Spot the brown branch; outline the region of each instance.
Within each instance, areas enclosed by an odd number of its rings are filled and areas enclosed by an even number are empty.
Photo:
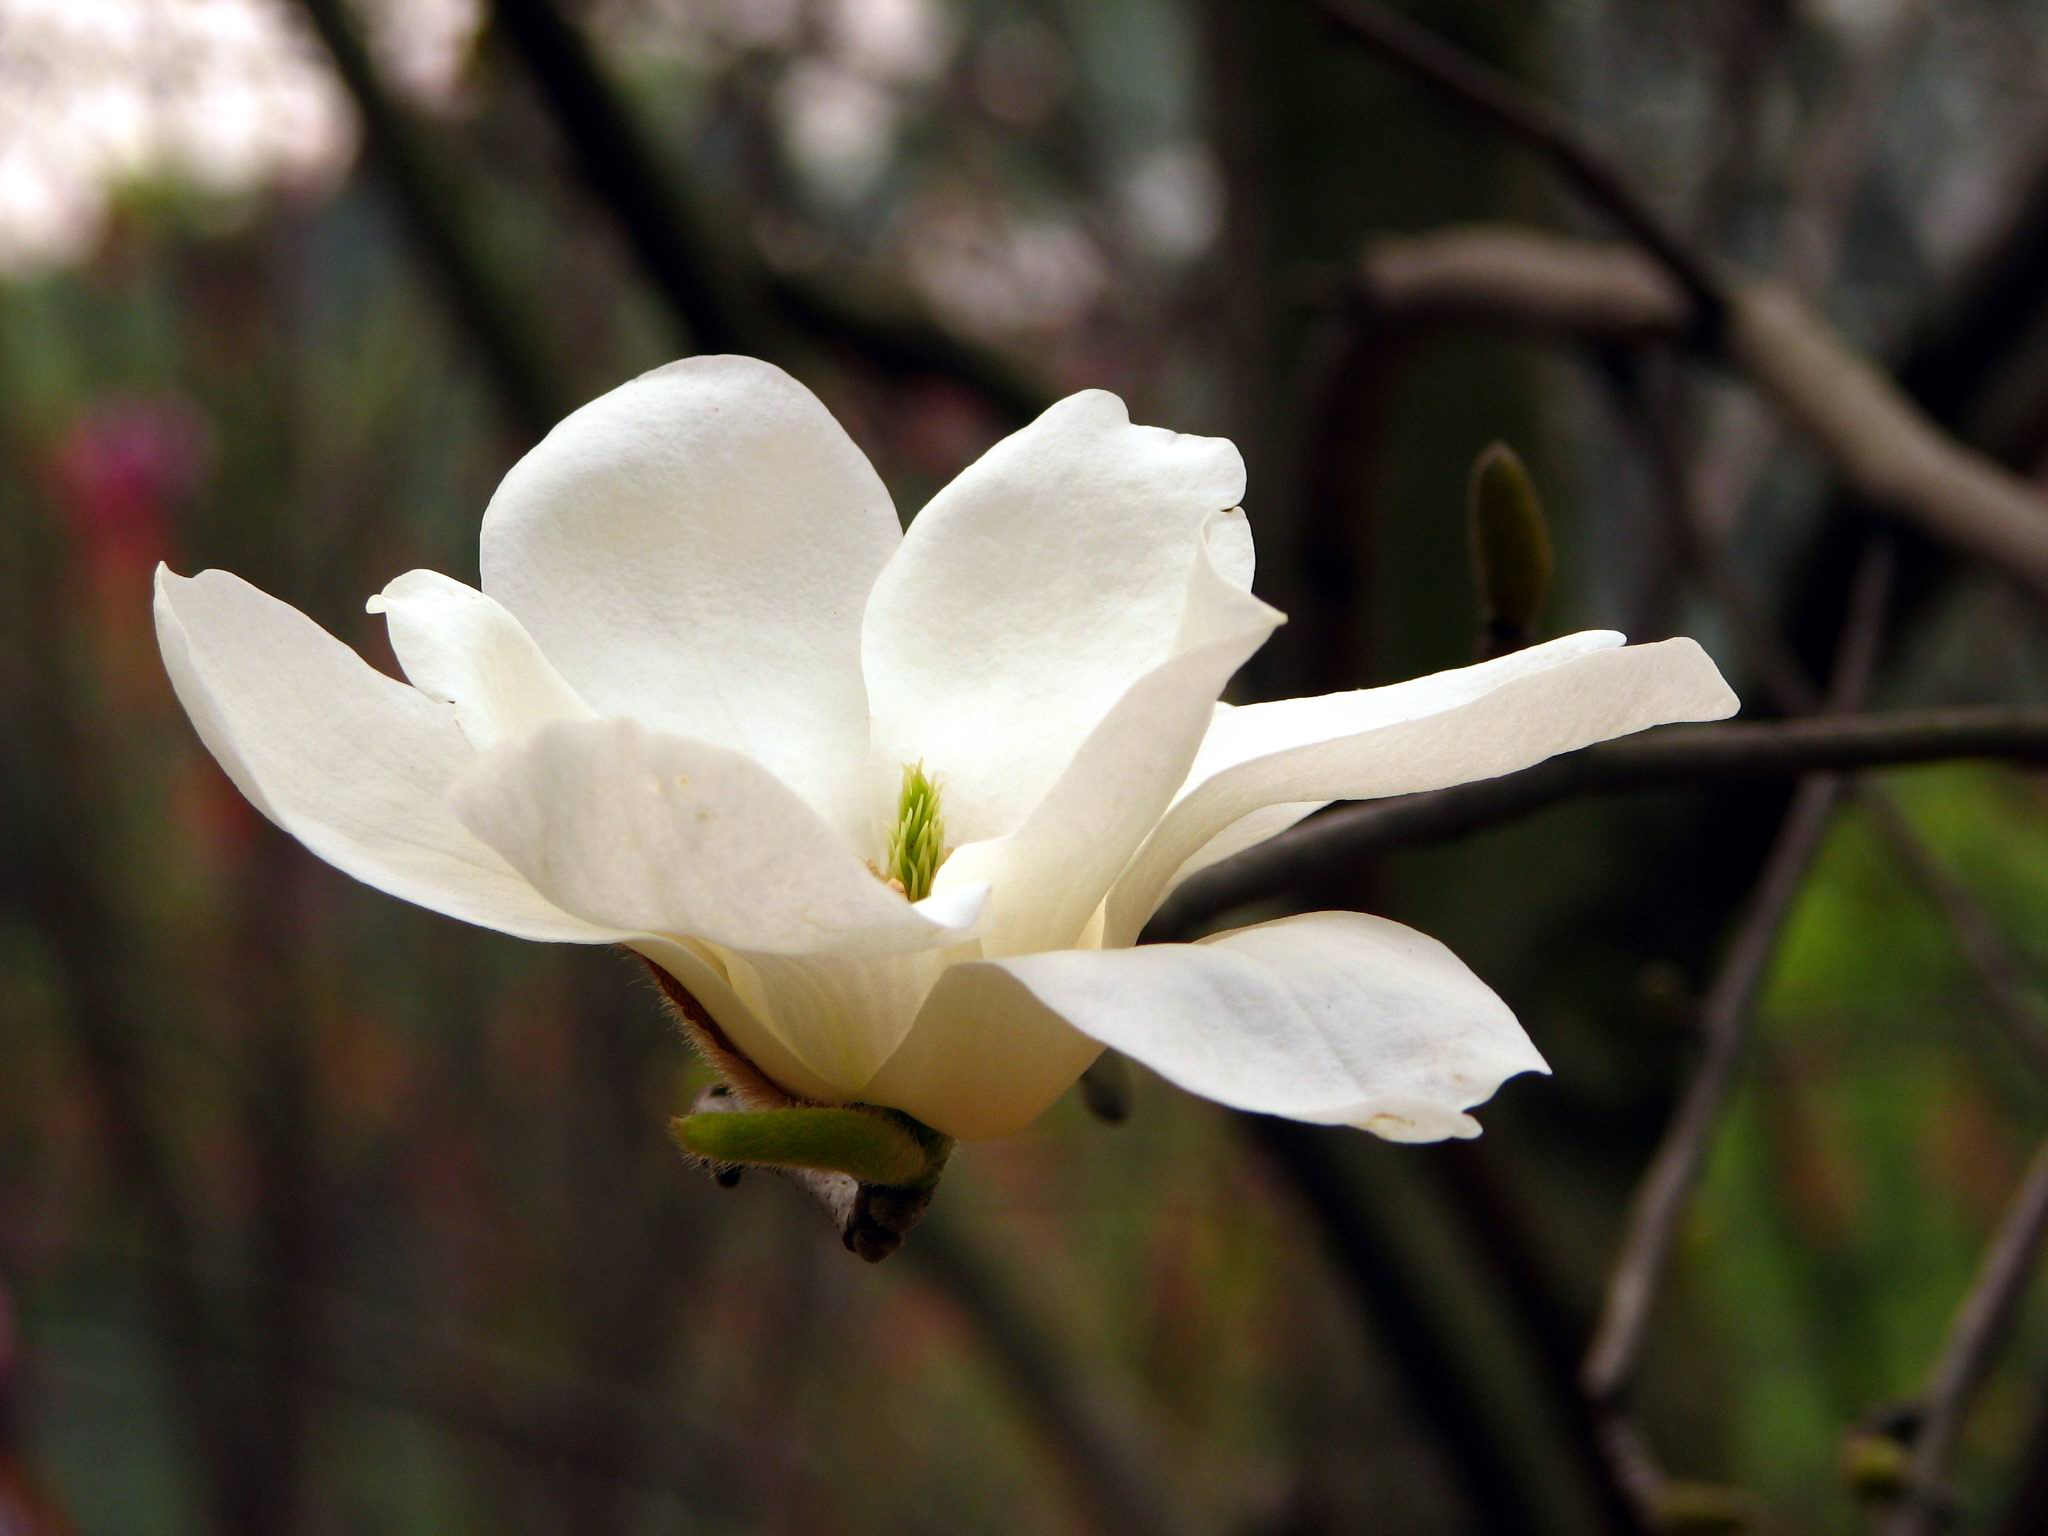
[[[2022,579],[2036,594],[2048,594],[2048,498],[2030,483],[1943,431],[1886,376],[1781,286],[1765,280],[1745,279],[1730,285],[1720,356],[1746,379],[1859,496],[1879,509]],[[1367,299],[1383,310],[1422,319],[1506,324],[1594,339],[1691,343],[1690,308],[1686,293],[1638,252],[1509,228],[1462,228],[1391,242],[1368,251],[1360,271]]]
[[[1048,395],[1018,371],[904,306],[849,295],[842,287],[766,275],[716,236],[679,188],[678,175],[624,101],[584,34],[549,0],[494,0],[492,11],[500,33],[537,87],[569,147],[580,177],[597,203],[613,215],[639,268],[700,351],[752,350],[765,355],[783,354],[790,327],[817,341],[844,349],[864,366],[900,378],[942,377],[973,391],[1008,421],[1028,420],[1050,403]]]
[[[1979,758],[2048,765],[2048,709],[1967,708],[1761,723],[1671,727],[1552,758],[1518,772],[1449,789],[1343,806],[1200,872],[1180,887],[1150,925],[1149,938],[1198,933],[1235,907],[1280,897],[1300,883],[1305,871],[1394,849],[1464,836],[1581,796],[1679,788],[1712,788],[1834,770],[1866,769]]]
[[[1995,920],[1969,886],[1955,877],[1919,836],[1895,799],[1869,783],[1854,786],[1859,801],[1871,815],[1879,834],[1909,880],[1919,888],[1945,924],[1975,979],[1988,1009],[2008,1041],[2042,1079],[2048,1080],[2048,1010],[2044,1010],[2034,985]]]
[[[385,88],[369,50],[342,0],[299,0],[361,116],[371,162],[442,299],[474,344],[508,418],[529,440],[541,437],[571,407],[556,382],[557,377],[451,179],[444,175],[416,124]]]
[[[2042,596],[2048,596],[2048,502],[2029,484],[1945,434],[1888,379],[1787,292],[1771,284],[1727,279],[1675,235],[1637,194],[1615,163],[1583,141],[1548,103],[1477,60],[1370,0],[1315,0],[1317,9],[1341,31],[1549,159],[1578,192],[1614,220],[1679,291],[1678,340],[1727,356],[1799,431],[1818,446],[1857,493],[1948,542],[2012,572]]]
[[[1315,8],[1338,31],[1545,157],[1586,201],[1610,219],[1658,263],[1685,292],[1690,319],[1707,337],[1717,332],[1723,298],[1722,283],[1700,256],[1639,196],[1617,164],[1583,140],[1549,103],[1503,74],[1386,7],[1368,0],[1314,0]]]
[[[1843,781],[1831,773],[1803,778],[1763,867],[1748,909],[1708,992],[1700,1019],[1706,1050],[1640,1184],[1610,1278],[1600,1319],[1581,1374],[1586,1392],[1607,1413],[1620,1419],[1640,1360],[1650,1319],[1671,1259],[1681,1218],[1700,1174],[1731,1090],[1747,1038],[1747,1022],[1785,921],[1818,853]],[[1855,585],[1828,704],[1832,711],[1853,707],[1867,689],[1880,637],[1891,564],[1887,551],[1867,555]]]
[[[1499,1410],[1494,1356],[1483,1371],[1471,1368],[1466,1319],[1453,1313],[1394,1217],[1350,1173],[1338,1149],[1343,1132],[1273,1117],[1243,1114],[1234,1117],[1309,1216],[1356,1314],[1407,1389],[1408,1399],[1441,1449],[1473,1530],[1553,1533],[1557,1519],[1543,1519],[1552,1479],[1530,1477],[1515,1451],[1515,1439]]]
[[[1840,790],[1840,778],[1826,774],[1803,781],[1770,855],[1751,905],[1703,1007],[1701,1026],[1708,1047],[1639,1190],[1623,1244],[1623,1256],[1611,1276],[1602,1318],[1582,1371],[1586,1391],[1598,1402],[1616,1407],[1631,1384],[1648,1323],[1676,1238],[1679,1218],[1696,1181],[1733,1082],[1746,1039],[1748,1010],[1766,973],[1780,929],[1817,852]]]
[[[1839,86],[1815,114],[1791,153],[1782,272],[1783,279],[1793,291],[1811,300],[1826,290],[1834,276],[1859,191],[1871,166],[1888,111],[1929,30],[1936,11],[1934,0],[1901,0],[1885,19],[1875,41],[1859,56],[1845,62]]]
[[[1164,1471],[1165,1456],[1148,1429],[1148,1418],[1129,1397],[1126,1383],[1057,1336],[1010,1278],[1030,1266],[1005,1263],[955,1220],[935,1221],[909,1250],[909,1261],[972,1324],[976,1341],[984,1348],[1093,1513],[1097,1529],[1120,1536],[1166,1536],[1226,1521],[1196,1519],[1179,1487]]]
[[[1985,1257],[1969,1293],[1958,1312],[1922,1402],[1922,1418],[1914,1440],[1907,1493],[1887,1525],[1886,1536],[1934,1536],[1949,1522],[1951,1503],[1946,1484],[1949,1469],[1968,1412],[2009,1329],[2048,1234],[2048,1142],[2037,1151]]]
[[[734,312],[746,302],[734,292],[732,279],[708,256],[708,239],[673,188],[650,138],[619,102],[586,38],[547,0],[494,0],[492,15],[498,31],[532,79],[563,132],[579,172],[594,198],[615,217],[640,267],[700,352],[734,351],[748,328]]]

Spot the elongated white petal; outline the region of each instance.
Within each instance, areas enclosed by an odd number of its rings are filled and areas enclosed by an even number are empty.
[[[371,886],[462,920],[532,939],[605,942],[617,935],[557,908],[460,824],[444,802],[447,788],[477,757],[448,707],[377,671],[302,614],[226,572],[208,571],[188,580],[158,567],[155,608],[160,645],[175,691],[206,745],[244,794],[269,818],[325,860]]]
[[[704,939],[735,949],[775,954],[884,953],[957,943],[979,914],[986,891],[962,888],[912,905],[881,881],[821,817],[763,766],[726,748],[653,731],[632,720],[560,721],[483,756],[450,794],[460,820],[560,907],[606,927]]]
[[[1442,944],[1401,924],[1362,914],[1326,911],[1225,933],[1193,945],[1151,945],[1127,950],[1057,952],[986,962],[976,969],[1004,973],[1040,1004],[1103,1044],[1127,1053],[1188,1090],[1241,1109],[1307,1121],[1361,1127],[1392,1140],[1424,1141],[1476,1135],[1480,1127],[1464,1111],[1490,1097],[1506,1077],[1547,1068],[1505,1004]]]
[[[515,618],[487,595],[439,573],[417,569],[395,579],[367,603],[368,611],[385,615],[393,648],[407,677],[422,694],[453,706],[456,723],[479,752],[557,719],[592,717],[591,710],[564,680]]]
[[[772,365],[739,357],[699,357],[660,368],[596,400],[564,420],[509,473],[486,511],[481,542],[482,587],[517,618],[591,708],[744,753],[773,772],[851,838],[868,831],[866,705],[861,676],[860,626],[869,588],[901,538],[890,498],[869,463],[812,393]]]
[[[991,913],[981,938],[986,955],[1069,947],[1186,778],[1222,687],[1282,620],[1278,611],[1254,597],[1234,578],[1241,515],[1212,520],[1212,536],[1199,551],[1190,577],[1177,652],[1137,679],[1082,742],[1064,771],[1015,832],[959,848],[940,870],[939,889],[977,882],[991,887]]]
[[[1672,721],[1717,719],[1733,713],[1738,703],[1708,656],[1689,638],[1626,647],[1618,634],[1589,631],[1492,661],[1384,688],[1238,708],[1217,715],[1183,792],[1111,893],[1107,943],[1129,944],[1179,871],[1242,818],[1273,805],[1396,796],[1496,776],[1593,743]]]
[[[861,1091],[862,1100],[899,1109],[948,1134],[962,1139],[993,1139],[1022,1130],[1072,1085],[1102,1049],[994,963],[972,961],[949,966],[938,979],[909,1033]]]
[[[1088,735],[1134,683],[1177,651],[1192,561],[1213,515],[1237,506],[1244,489],[1244,464],[1230,443],[1131,425],[1121,400],[1099,391],[1065,399],[971,465],[920,513],[877,582],[868,607],[862,643],[879,775],[920,758],[945,781],[947,825],[957,843],[978,842],[1016,829],[1058,778]],[[1228,534],[1230,567],[1249,579],[1250,537],[1240,528]]]

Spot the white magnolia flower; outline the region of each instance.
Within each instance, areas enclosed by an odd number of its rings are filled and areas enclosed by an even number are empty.
[[[987,452],[902,531],[879,477],[815,397],[774,366],[710,356],[653,371],[572,414],[508,474],[483,518],[480,591],[423,569],[402,575],[375,598],[410,686],[377,672],[299,613],[225,572],[157,576],[156,613],[168,672],[200,735],[248,798],[311,850],[362,881],[445,914],[530,939],[629,945],[678,979],[757,1068],[798,1100],[890,1105],[954,1137],[998,1137],[1031,1122],[1107,1045],[1222,1103],[1410,1140],[1476,1134],[1466,1110],[1542,1060],[1501,1000],[1436,941],[1383,918],[1337,911],[1287,918],[1185,944],[1130,946],[1175,883],[1333,800],[1396,795],[1480,779],[1659,722],[1726,717],[1737,704],[1710,660],[1686,638],[1635,647],[1596,631],[1397,686],[1233,708],[1217,696],[1283,616],[1254,595],[1243,463],[1231,443],[1132,425],[1116,396],[1076,394]]]

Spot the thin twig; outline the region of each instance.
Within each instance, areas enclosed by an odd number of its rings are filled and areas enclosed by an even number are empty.
[[[1103,1531],[1122,1536],[1171,1536],[1201,1527],[1178,1488],[1162,1471],[1163,1455],[1146,1431],[1146,1420],[1113,1377],[1054,1336],[1009,1279],[1010,1270],[955,1220],[936,1220],[908,1251],[910,1264],[934,1280],[946,1301],[970,1318],[978,1341],[1007,1379],[1016,1398],[1069,1473]]]
[[[1563,801],[1590,795],[1678,788],[1712,788],[1832,770],[1866,769],[1978,758],[2048,764],[2048,709],[1968,708],[1762,723],[1667,727],[1647,735],[1596,745],[1511,774],[1448,789],[1343,806],[1200,872],[1181,886],[1149,927],[1148,938],[1199,933],[1232,908],[1282,897],[1314,869],[1424,842],[1442,841],[1503,824]]]
[[[498,31],[534,81],[564,133],[580,174],[594,196],[616,218],[641,268],[701,352],[733,351],[745,332],[732,310],[739,302],[728,274],[716,270],[706,253],[709,243],[685,204],[672,192],[673,178],[663,171],[652,143],[619,101],[586,39],[546,0],[493,0],[492,13]]]
[[[1869,783],[1854,786],[1859,801],[1870,814],[1880,836],[1907,877],[1922,891],[1950,931],[1981,992],[1991,1014],[2009,1042],[2043,1079],[2048,1079],[2048,1016],[2036,988],[1993,917],[1969,886],[1955,877],[1920,837],[1895,798]]]
[[[1338,1278],[1394,1370],[1400,1374],[1416,1412],[1426,1421],[1455,1474],[1455,1487],[1484,1531],[1540,1532],[1555,1531],[1555,1517],[1545,1521],[1550,1488],[1531,1485],[1496,1403],[1491,1377],[1462,1367],[1468,1356],[1457,1319],[1447,1317],[1440,1290],[1418,1266],[1411,1246],[1348,1173],[1330,1129],[1265,1116],[1241,1115],[1240,1128],[1266,1156],[1311,1218]]]
[[[1638,1188],[1582,1374],[1584,1388],[1597,1404],[1618,1418],[1635,1376],[1653,1309],[1669,1266],[1681,1218],[1718,1127],[1746,1042],[1748,1017],[1775,950],[1779,934],[1818,851],[1842,786],[1839,776],[1819,773],[1802,780],[1760,874],[1754,895],[1704,1002],[1700,1024],[1707,1049]],[[1890,565],[1886,555],[1872,554],[1858,577],[1828,703],[1835,710],[1853,706],[1867,689],[1880,633]]]
[[[1689,296],[1693,321],[1709,337],[1717,331],[1723,299],[1721,282],[1708,265],[1635,190],[1617,164],[1583,140],[1548,102],[1488,65],[1372,0],[1314,0],[1316,10],[1342,33],[1546,157],[1585,200],[1613,221],[1670,274]]]
[[[2021,579],[2037,594],[2048,594],[2048,500],[2036,486],[1946,432],[1892,381],[1787,290],[1766,280],[1745,279],[1729,284],[1720,357],[1741,374],[1865,503]],[[1640,253],[1532,231],[1494,226],[1449,229],[1385,244],[1368,252],[1360,270],[1366,297],[1383,312],[1408,314],[1418,319],[1510,324],[1583,338],[1692,344],[1692,312],[1686,293]]]
[[[1914,1440],[1907,1493],[1886,1527],[1886,1536],[1933,1536],[1947,1524],[1952,1509],[1946,1480],[1966,1416],[2011,1325],[2048,1233],[2048,1142],[2036,1152],[1981,1265],[1971,1289],[1958,1312],[1922,1402],[1922,1418]]]
[[[1874,42],[1858,56],[1844,62],[1838,89],[1815,113],[1790,158],[1781,278],[1794,292],[1811,301],[1827,290],[1834,276],[1859,192],[1871,165],[1886,117],[1935,17],[1935,0],[1902,0],[1893,6]]]
[[[563,399],[553,371],[484,241],[478,237],[457,186],[440,169],[423,134],[383,84],[369,50],[341,0],[300,0],[361,116],[373,168],[383,182],[447,307],[471,338],[509,418],[528,438],[538,439],[574,404]]]
[[[1029,419],[1050,402],[1048,396],[1016,370],[904,306],[850,297],[843,284],[825,285],[790,276],[768,277],[740,251],[716,239],[688,198],[678,192],[678,176],[610,81],[588,40],[550,0],[493,0],[493,14],[502,35],[538,88],[567,142],[584,185],[617,222],[636,263],[700,351],[752,350],[765,355],[781,354],[791,327],[818,341],[843,348],[866,367],[894,377],[941,377],[968,388],[1009,421]]]

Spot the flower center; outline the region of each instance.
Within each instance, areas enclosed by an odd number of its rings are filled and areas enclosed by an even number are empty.
[[[914,903],[929,895],[937,870],[951,851],[945,845],[938,782],[926,773],[922,762],[904,765],[894,828],[888,837],[885,864],[878,874],[901,889],[906,898]]]

